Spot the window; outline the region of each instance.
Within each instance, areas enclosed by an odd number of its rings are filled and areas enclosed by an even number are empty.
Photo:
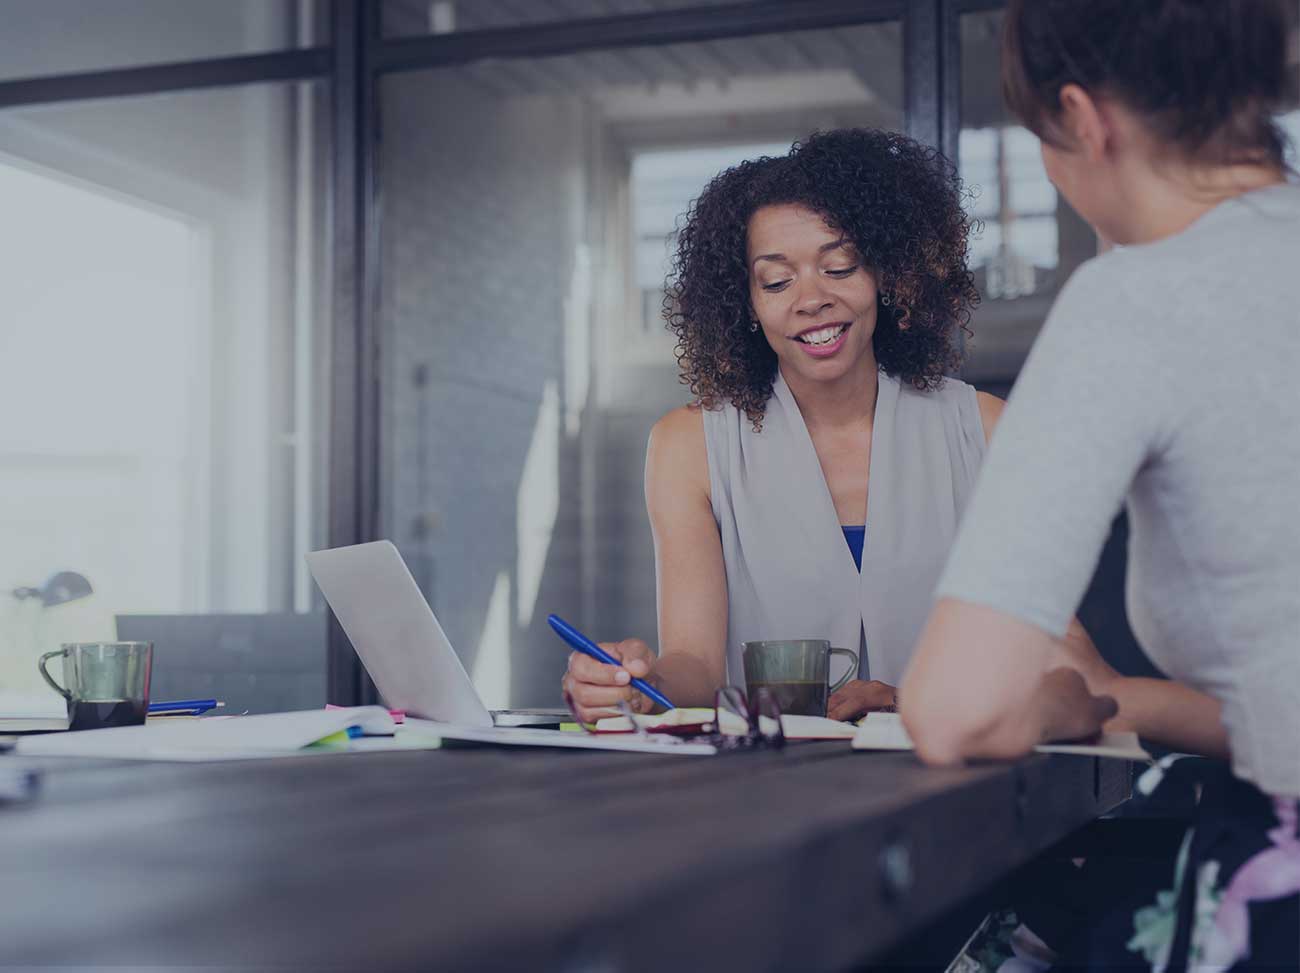
[[[178,62],[187,60],[269,52],[285,48],[308,46],[327,38],[326,4],[318,0],[98,0],[4,0],[4,30],[0,32],[0,80]]]
[[[0,428],[0,530],[7,540],[0,554],[0,577],[36,586],[60,567],[86,573],[107,603],[180,611],[206,605],[207,559],[189,555],[209,551],[212,491],[202,472],[209,444],[211,320],[199,297],[209,291],[208,240],[202,225],[175,213],[11,160],[0,161],[0,208],[26,232],[0,238],[0,258],[10,285],[5,288],[6,348],[0,359],[0,385],[9,421]]]
[[[0,344],[0,530],[6,541],[0,549],[0,687],[36,681],[32,654],[65,638],[110,638],[120,613],[310,612],[316,603],[301,555],[324,542],[324,322],[328,320],[324,191],[327,181],[325,85],[288,83],[18,109],[0,112],[0,207],[21,231],[0,239]],[[87,577],[94,595],[43,613],[39,599],[11,599],[14,588],[39,588],[59,570]]]
[[[703,6],[721,6],[745,0],[383,0],[383,30],[387,36],[407,36],[433,33],[440,34],[553,23],[583,18],[605,17],[654,11],[667,11]]]
[[[964,128],[960,133],[959,154],[962,180],[975,194],[971,211],[983,224],[972,237],[969,260],[971,269],[984,281],[983,296],[986,300],[1014,300],[1052,286],[1059,261],[1059,244],[1056,211],[1059,199],[1042,165],[1037,137],[1019,126],[1000,126],[983,129]]]
[[[1077,266],[1097,252],[1096,235],[1055,190],[1043,169],[1038,139],[1010,117],[1002,99],[999,70],[1001,11],[965,14],[960,17],[962,72],[959,172],[970,195],[968,211],[982,223],[970,241],[970,265],[983,301],[972,317],[973,339],[968,343],[963,378],[997,394],[1006,396],[1061,286]]]
[[[666,330],[663,314],[664,285],[670,270],[680,220],[710,180],[722,170],[748,159],[785,154],[798,133],[793,133],[791,140],[752,144],[642,151],[633,155],[630,176],[634,268],[632,275],[640,315],[633,314],[631,323],[635,332],[634,347],[647,348],[662,361],[666,342],[671,349],[672,337]]]

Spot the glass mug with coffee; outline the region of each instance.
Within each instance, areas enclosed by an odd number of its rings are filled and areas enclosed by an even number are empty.
[[[745,679],[749,693],[754,694],[761,686],[768,689],[784,714],[826,716],[829,695],[841,688],[857,675],[859,661],[858,654],[848,649],[833,647],[824,639],[745,641],[742,655]],[[847,656],[851,661],[848,671],[832,685],[829,681],[830,657],[837,654]]]
[[[61,649],[43,654],[38,664],[42,676],[53,689],[63,695],[67,703],[70,730],[83,730],[144,724],[148,710],[153,644],[149,642],[64,643]],[[62,656],[64,686],[55,681],[46,668],[48,660]]]

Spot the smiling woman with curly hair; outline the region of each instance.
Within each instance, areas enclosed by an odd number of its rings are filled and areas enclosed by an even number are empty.
[[[776,374],[778,356],[764,336],[754,329],[745,251],[750,218],[763,207],[796,204],[818,214],[848,241],[874,278],[880,297],[873,340],[876,363],[886,372],[919,389],[934,388],[961,363],[959,332],[965,330],[978,296],[965,260],[970,222],[961,207],[959,189],[951,164],[936,151],[899,134],[870,130],[845,130],[813,135],[786,157],[745,162],[718,175],[694,204],[678,236],[678,247],[665,303],[665,315],[676,337],[683,380],[706,409],[728,401],[759,424]]]
[[[650,434],[645,489],[656,549],[660,653],[637,638],[606,645],[625,665],[609,667],[574,655],[562,689],[582,719],[611,715],[620,698],[645,708],[647,699],[627,686],[632,675],[648,678],[678,705],[708,705],[722,683],[745,684],[745,641],[816,638],[857,653],[860,663],[842,674],[834,694],[803,702],[808,710],[842,719],[896,706],[896,686],[910,655],[1002,403],[947,375],[960,363],[960,337],[977,297],[965,260],[969,228],[952,165],[938,153],[896,133],[849,129],[814,135],[782,157],[745,162],[716,176],[691,208],[682,227],[666,305],[668,324],[677,336],[680,370],[696,401],[666,415]]]

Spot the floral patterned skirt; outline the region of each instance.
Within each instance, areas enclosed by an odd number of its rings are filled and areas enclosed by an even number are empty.
[[[1139,793],[1188,787],[1200,790],[1192,823],[1180,847],[1169,888],[1146,889],[1147,901],[1131,912],[1128,936],[1098,943],[1088,965],[1112,968],[1140,960],[1155,973],[1300,969],[1300,802],[1294,797],[1272,797],[1232,775],[1226,765],[1210,761],[1166,758],[1139,781]]]
[[[1141,777],[1133,803],[1193,808],[1190,827],[1182,835],[1171,827],[1140,851],[1093,855],[1084,863],[1055,862],[1032,867],[1022,877],[1013,908],[993,914],[949,969],[968,973],[1038,973],[1045,970],[1141,970],[1156,973],[1209,973],[1213,971],[1300,971],[1300,802],[1295,798],[1272,797],[1232,775],[1224,763],[1197,758],[1166,758]]]
[[[1163,973],[1300,969],[1300,804],[1295,797],[1272,797],[1232,775],[1224,763],[1194,758],[1166,758],[1139,779],[1137,801],[1145,796],[1168,803],[1181,793],[1196,804],[1191,823],[1169,868],[1125,875],[1122,868],[1110,875],[1108,901],[1053,968],[1107,970],[1128,968]]]

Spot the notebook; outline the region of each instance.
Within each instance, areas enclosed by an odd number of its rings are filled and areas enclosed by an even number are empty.
[[[597,733],[575,732],[523,727],[466,727],[416,719],[407,716],[405,725],[436,734],[444,740],[461,743],[513,747],[532,747],[650,753],[678,756],[713,755],[718,751],[712,744],[687,741],[667,735],[638,736],[629,732]]]
[[[783,714],[781,718],[784,735],[788,740],[804,740],[853,739],[858,728],[853,724],[817,716]],[[696,708],[682,707],[662,713],[635,717],[642,729],[663,728],[711,722],[715,715],[712,707]],[[606,718],[598,721],[595,728],[597,733],[626,734],[632,732],[632,725],[625,716]],[[736,714],[722,712],[721,729],[725,735],[743,735],[747,729],[745,721]]]

